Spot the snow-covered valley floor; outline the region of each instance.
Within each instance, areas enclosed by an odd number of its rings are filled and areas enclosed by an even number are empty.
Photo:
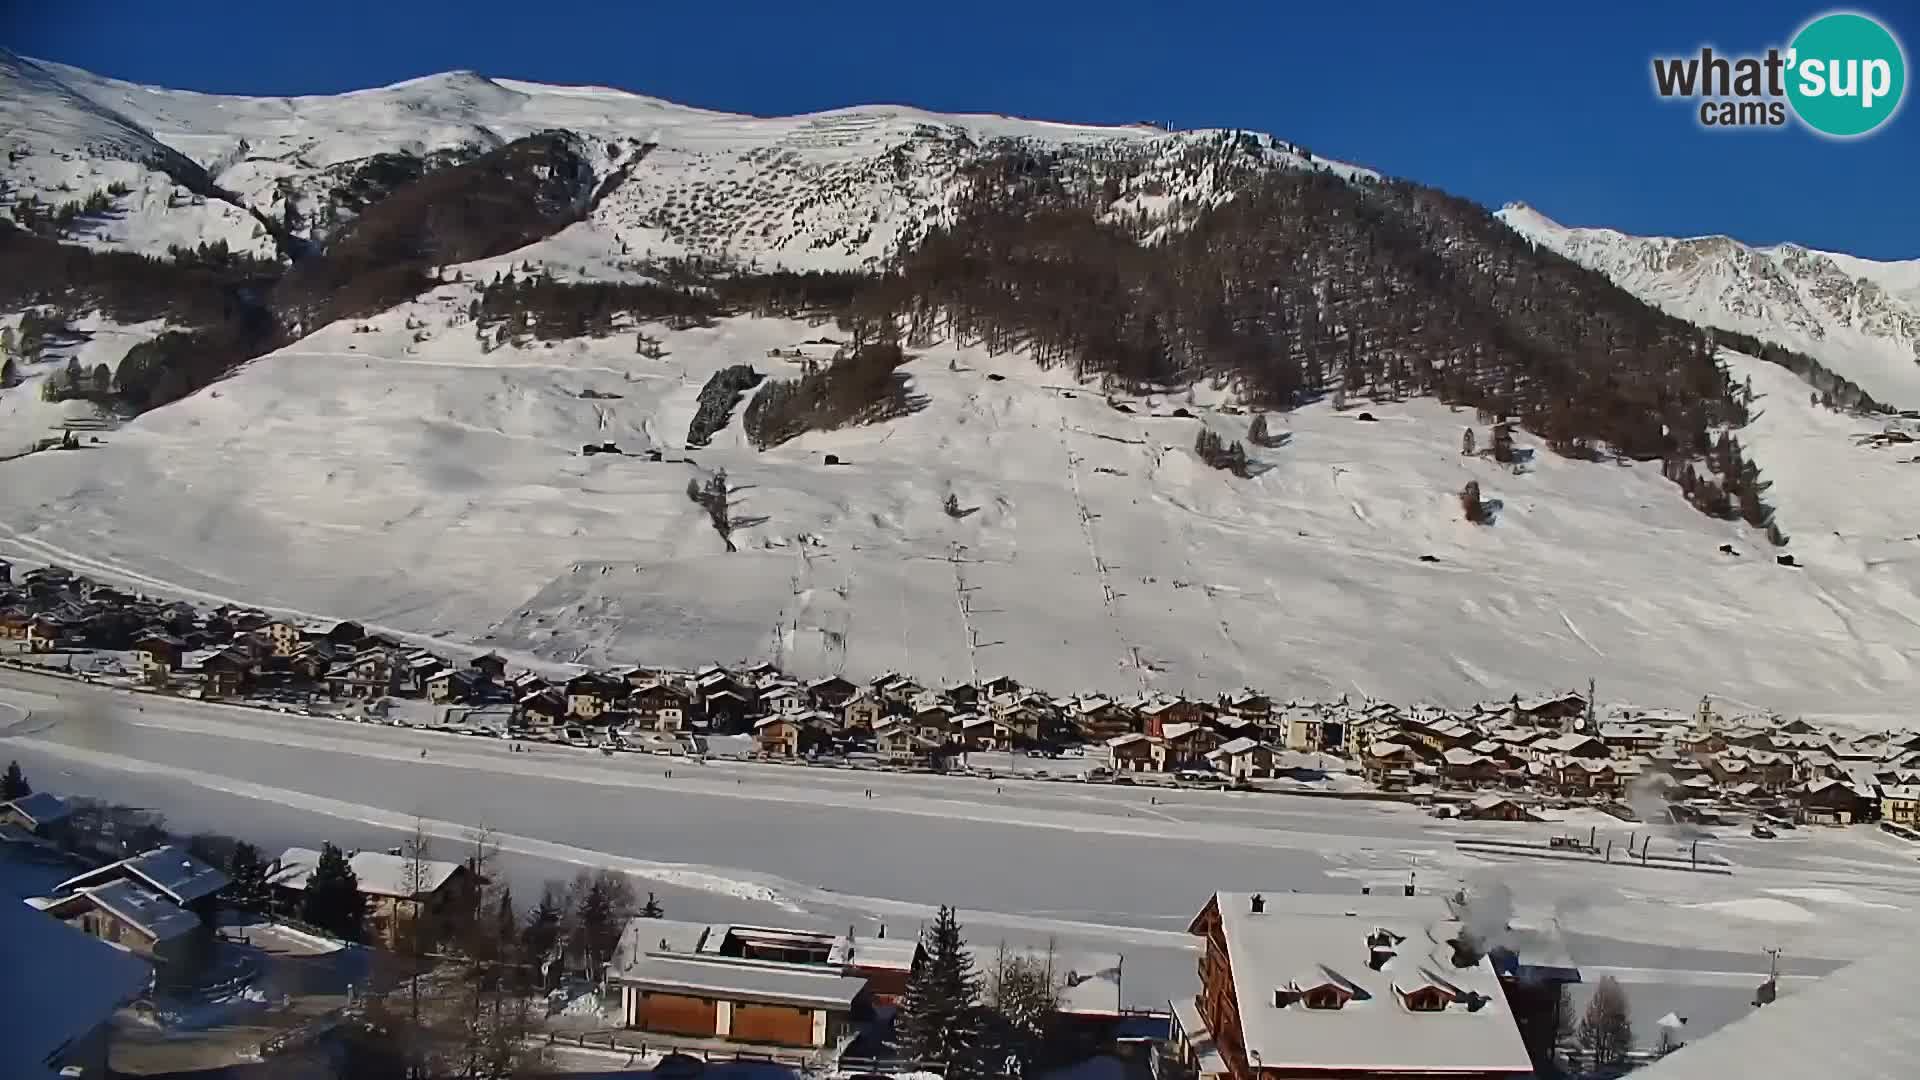
[[[1920,905],[1920,863],[1910,848],[1873,830],[1801,830],[1774,841],[1719,836],[1704,846],[1735,864],[1731,877],[1469,856],[1452,846],[1456,837],[1536,837],[1590,823],[1504,827],[1436,821],[1405,807],[1267,795],[1149,791],[1065,783],[1019,783],[717,762],[706,765],[544,748],[531,757],[492,741],[147,698],[0,672],[0,698],[29,712],[1,741],[40,786],[156,807],[177,830],[220,829],[273,845],[330,841],[384,848],[419,817],[451,848],[482,823],[496,830],[518,895],[586,864],[631,871],[680,918],[770,921],[835,929],[886,922],[895,934],[911,932],[937,903],[957,904],[973,941],[1045,942],[1123,953],[1129,1002],[1160,1005],[1189,986],[1193,967],[1184,924],[1213,889],[1330,892],[1399,886],[1413,872],[1424,889],[1507,885],[1518,924],[1557,928],[1590,980],[1609,973],[1628,985],[1641,1016],[1680,1010],[1694,1035],[1741,1014],[1766,966],[1765,947],[1784,948],[1787,992],[1890,939],[1911,935]],[[1615,822],[1599,838],[1624,842],[1631,826]],[[1656,851],[1682,841],[1660,836]]]
[[[753,317],[661,336],[665,358],[636,356],[632,334],[481,352],[464,318],[480,263],[465,280],[364,324],[331,326],[188,399],[140,417],[81,453],[44,453],[0,465],[0,552],[168,593],[362,621],[569,662],[619,664],[773,659],[797,673],[908,671],[925,680],[1004,672],[1047,690],[1211,692],[1251,684],[1287,697],[1356,694],[1457,704],[1598,680],[1603,698],[1686,708],[1704,693],[1740,706],[1904,725],[1920,662],[1920,468],[1898,451],[1854,445],[1871,424],[1809,407],[1804,386],[1783,370],[1728,354],[1737,378],[1752,377],[1762,417],[1740,436],[1765,476],[1803,569],[1781,568],[1753,529],[1699,516],[1652,465],[1581,464],[1542,451],[1526,476],[1458,451],[1473,416],[1427,400],[1320,405],[1269,418],[1280,445],[1252,451],[1257,475],[1243,480],[1201,465],[1191,450],[1199,424],[1242,439],[1250,417],[1221,410],[1224,393],[1130,401],[1131,413],[1020,356],[945,346],[925,350],[905,368],[927,409],[886,424],[807,436],[762,454],[746,446],[737,419],[707,449],[682,449],[699,389],[713,371],[736,362],[791,376],[795,363],[766,356],[834,329]],[[740,552],[729,554],[684,490],[719,466],[728,470]],[[1463,522],[1457,493],[1470,478],[1501,508],[1490,528]],[[627,455],[581,456],[582,444],[612,441]],[[966,512],[956,521],[941,510],[949,493]]]

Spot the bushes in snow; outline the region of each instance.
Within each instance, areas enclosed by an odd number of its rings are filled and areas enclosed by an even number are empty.
[[[926,399],[911,392],[908,378],[896,371],[907,359],[897,344],[869,344],[823,368],[796,379],[769,380],[749,404],[742,419],[746,432],[757,449],[763,450],[785,442],[809,430],[830,430],[852,425],[873,423],[916,412],[925,407]]]
[[[1492,515],[1488,507],[1482,500],[1480,488],[1477,481],[1469,480],[1460,492],[1460,500],[1466,520],[1475,524],[1490,524]]]
[[[1248,475],[1248,462],[1244,448],[1238,441],[1228,444],[1223,441],[1220,436],[1209,429],[1202,427],[1196,437],[1195,451],[1202,461],[1214,468],[1230,471],[1237,476],[1244,477]]]
[[[687,438],[688,447],[707,446],[714,434],[726,426],[735,405],[743,393],[759,384],[762,377],[749,365],[742,364],[728,367],[714,373],[703,387],[699,395],[695,414],[690,423]]]

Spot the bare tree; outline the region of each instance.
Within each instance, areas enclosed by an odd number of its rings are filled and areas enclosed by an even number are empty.
[[[1605,976],[1598,984],[1581,1021],[1578,1032],[1579,1043],[1588,1053],[1595,1068],[1624,1065],[1633,1046],[1633,1033],[1629,1005],[1625,992],[1613,977]]]

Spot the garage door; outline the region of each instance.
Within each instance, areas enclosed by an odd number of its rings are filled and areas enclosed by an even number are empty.
[[[811,1009],[799,1009],[791,1007],[740,1003],[734,1006],[732,1025],[732,1038],[738,1041],[801,1047],[812,1045],[813,1013]]]
[[[638,1029],[666,1034],[712,1037],[715,1033],[717,1022],[717,1004],[712,1000],[669,994],[648,993],[643,995],[639,1005]]]

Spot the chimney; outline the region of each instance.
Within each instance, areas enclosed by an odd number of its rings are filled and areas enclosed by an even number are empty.
[[[1287,1004],[1287,991],[1283,988],[1276,988],[1273,992],[1273,1003],[1276,1008],[1285,1008]]]
[[[1363,885],[1361,888],[1362,895],[1371,895],[1371,885]]]
[[[1265,902],[1263,895],[1256,893],[1251,897],[1250,904],[1251,913],[1256,914],[1263,913]]]
[[[1404,895],[1408,897],[1412,897],[1416,895],[1415,885],[1411,881],[1404,886]]]

